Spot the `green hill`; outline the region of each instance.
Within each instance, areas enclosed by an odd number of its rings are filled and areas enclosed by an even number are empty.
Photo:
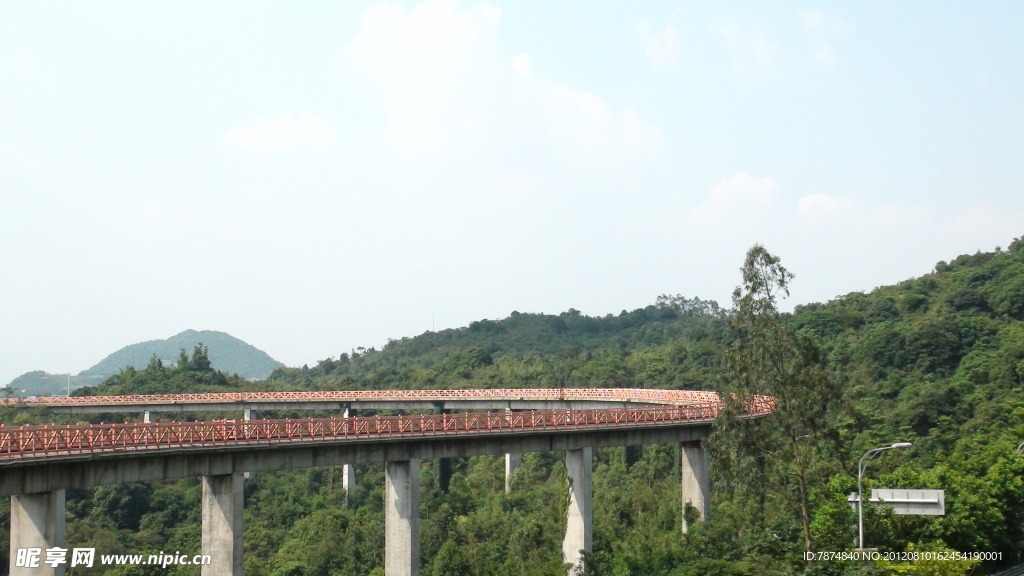
[[[714,365],[726,333],[726,313],[715,301],[664,295],[645,308],[597,317],[586,316],[574,309],[555,315],[513,312],[505,319],[476,321],[465,327],[390,341],[382,350],[364,349],[320,361],[315,367],[276,369],[267,381],[270,386],[326,389],[395,388],[538,387],[576,386],[591,387],[647,386],[702,389],[710,387],[710,367]],[[666,356],[650,362],[636,352],[664,347]]]
[[[83,386],[91,386],[99,384],[106,377],[98,375],[85,375],[51,374],[44,371],[31,371],[16,378],[9,383],[6,390],[10,390],[11,394],[18,396],[60,396],[67,395],[69,387],[73,392]]]
[[[128,367],[141,370],[147,367],[154,355],[166,365],[176,365],[183,349],[190,354],[199,344],[206,348],[214,370],[250,379],[266,379],[272,371],[284,366],[264,352],[243,341],[223,332],[186,330],[167,339],[148,341],[127,346],[109,355],[100,362],[88,369],[70,377],[70,387],[72,391],[87,386],[96,386]],[[69,381],[67,374],[50,374],[44,371],[32,371],[15,378],[8,386],[10,393],[20,396],[66,395]]]
[[[1017,239],[1005,250],[963,256],[936,264],[934,272],[866,293],[854,292],[827,302],[804,305],[779,319],[785,326],[813,342],[842,394],[823,426],[808,472],[810,526],[815,550],[846,550],[856,521],[846,499],[856,485],[858,459],[869,448],[910,441],[914,447],[873,460],[865,487],[945,489],[947,515],[934,518],[893,516],[864,511],[871,544],[885,550],[917,550],[998,551],[1004,560],[985,564],[980,571],[985,574],[1015,558],[1014,544],[1024,533],[1024,458],[1013,450],[1024,438],[1024,239]],[[731,376],[726,358],[737,342],[728,313],[685,314],[686,307],[661,298],[656,305],[615,316],[590,318],[571,311],[556,316],[514,313],[503,320],[476,322],[465,328],[392,341],[380,351],[371,349],[322,361],[315,367],[277,369],[266,384],[276,387],[322,388],[620,387],[715,388]],[[796,482],[784,474],[755,480],[743,469],[731,468],[715,457],[715,516],[686,543],[666,545],[677,526],[670,521],[639,536],[623,527],[639,520],[629,515],[597,529],[611,542],[636,543],[638,557],[616,547],[606,547],[598,573],[615,573],[614,566],[629,565],[632,574],[667,574],[665,567],[726,557],[719,573],[747,573],[748,562],[767,562],[763,573],[789,573],[800,566],[800,527],[791,498]],[[764,473],[772,459],[785,471],[787,453],[771,451],[750,462]],[[662,570],[640,568],[648,546],[661,546]],[[655,489],[661,500],[672,501],[679,486],[667,481]],[[476,553],[504,558],[500,544],[477,544]],[[668,479],[674,477],[672,455],[655,468]],[[855,565],[821,566],[823,573],[848,573]],[[608,503],[630,499],[628,493],[607,494],[615,488],[604,486]],[[810,439],[795,433],[788,443],[809,448]],[[468,530],[456,538],[460,544],[479,537]],[[714,542],[735,541],[724,548]]]
[[[835,383],[827,409],[810,430],[782,428],[780,415],[752,423],[756,449],[711,438],[712,516],[681,537],[678,445],[594,450],[594,549],[587,572],[600,575],[685,576],[700,574],[968,574],[971,562],[942,562],[940,566],[893,567],[866,561],[804,561],[804,514],[814,551],[849,551],[857,522],[846,498],[857,486],[858,459],[869,449],[909,441],[913,445],[872,459],[864,477],[864,488],[945,489],[945,516],[895,516],[874,507],[865,507],[866,544],[883,552],[953,551],[1002,555],[973,568],[975,574],[989,574],[1017,561],[1016,542],[1024,538],[1024,456],[1014,451],[1024,437],[1024,238],[1003,249],[937,263],[932,274],[802,307],[770,320],[798,338],[806,359]],[[574,310],[552,315],[513,312],[507,319],[477,321],[466,327],[391,341],[381,349],[360,349],[301,368],[276,368],[265,382],[254,383],[213,371],[203,352],[193,349],[191,358],[122,371],[88,393],[143,393],[249,389],[343,389],[521,387],[638,387],[719,390],[743,376],[735,361],[746,337],[740,315],[699,299],[661,297],[651,306],[615,315],[587,317]],[[446,494],[438,485],[438,462],[425,459],[421,474],[421,551],[424,574],[564,574],[559,547],[564,529],[565,474],[558,453],[527,453],[508,496],[503,492],[503,463],[496,457],[460,458],[450,463],[455,475]],[[348,575],[381,573],[383,466],[361,466],[356,487],[346,503],[335,468],[304,469],[257,475],[246,485],[246,572],[255,575]],[[69,527],[84,536],[80,545],[139,549],[195,540],[200,494],[196,481],[106,486],[68,495]],[[69,417],[12,411],[6,418],[16,423]],[[791,471],[796,451],[806,456],[799,483]],[[791,356],[777,362],[780,373],[794,369]],[[773,348],[764,343],[746,348],[755,355]],[[807,489],[806,512],[793,496]],[[780,402],[800,400],[800,394],[776,396]],[[796,284],[815,270],[797,270]],[[216,344],[203,338],[213,358]],[[771,372],[753,365],[758,378]],[[0,564],[7,548],[0,540]]]
[[[118,373],[121,369],[130,366],[139,369],[145,368],[154,355],[166,364],[172,364],[178,360],[182,350],[189,352],[196,346],[201,344],[208,348],[210,361],[215,369],[230,374],[237,374],[245,378],[265,379],[275,368],[284,366],[261,350],[224,332],[187,330],[166,339],[147,341],[127,346],[111,354],[94,366],[82,372],[79,376],[101,376],[105,378]]]

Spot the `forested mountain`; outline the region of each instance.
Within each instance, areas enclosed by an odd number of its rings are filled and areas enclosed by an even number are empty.
[[[514,313],[502,320],[481,320],[461,328],[390,341],[382,350],[363,349],[320,361],[315,367],[276,369],[269,378],[270,385],[322,389],[502,387],[627,387],[643,382],[652,387],[708,388],[708,369],[725,336],[725,313],[716,302],[664,295],[645,308],[603,317],[588,317],[572,309],[557,315]],[[642,358],[631,353],[636,350],[653,350],[657,347],[659,358]]]
[[[264,352],[247,343],[224,332],[187,330],[166,339],[147,341],[126,346],[108,356],[92,367],[76,375],[58,374],[49,374],[43,371],[32,371],[15,378],[8,386],[11,393],[22,396],[65,395],[69,386],[72,391],[87,386],[96,386],[127,368],[141,370],[147,367],[155,357],[161,364],[170,365],[177,363],[181,354],[192,350],[197,346],[205,347],[213,369],[251,379],[266,379],[274,369],[284,366]]]
[[[767,251],[750,253],[731,312],[695,299],[664,297],[645,309],[594,319],[571,310],[556,316],[514,313],[505,319],[390,342],[381,350],[360,350],[304,368],[277,368],[265,382],[253,383],[216,372],[200,347],[173,363],[151,362],[146,368],[123,372],[89,393],[165,392],[186,390],[528,387],[656,387],[774,393],[783,405],[776,417],[742,426],[724,419],[709,445],[712,455],[712,517],[681,537],[678,446],[650,446],[628,455],[620,448],[594,451],[594,552],[588,559],[588,573],[600,576],[730,574],[985,574],[1017,561],[1016,541],[1024,539],[1024,458],[1014,450],[1024,439],[1024,240],[1017,239],[1005,250],[960,256],[922,277],[779,314],[775,307],[787,284],[815,271],[800,271],[792,278]],[[436,463],[425,461],[421,475],[422,559],[423,575],[561,574],[560,544],[565,522],[565,476],[559,453],[526,454],[511,494],[505,495],[500,457],[457,459],[449,493],[438,490]],[[346,508],[338,470],[327,468],[258,475],[246,484],[246,574],[280,576],[381,574],[383,547],[383,467],[365,466]],[[191,480],[147,485],[132,484],[69,492],[69,543],[117,552],[198,548],[199,485]],[[946,516],[898,516],[870,506],[865,509],[866,544],[884,551],[998,552],[1001,560],[900,563],[804,560],[804,551],[850,551],[857,521],[846,496],[856,490],[858,460],[867,449],[910,441],[913,447],[883,453],[866,468],[865,487],[945,489]],[[28,422],[43,415],[2,413],[4,422]],[[194,574],[188,567],[171,567],[160,574]],[[747,275],[754,264],[773,274]]]
[[[101,383],[106,377],[99,375],[92,375],[88,376],[63,374],[51,374],[41,370],[28,372],[14,379],[5,387],[0,389],[0,391],[22,397],[31,396],[60,396],[67,395],[69,389],[74,390],[86,385],[93,385]]]
[[[236,374],[244,378],[265,379],[273,369],[284,366],[261,350],[224,332],[186,330],[167,339],[142,342],[127,346],[111,354],[97,364],[80,374],[85,375],[96,375],[111,376],[127,366],[142,369],[150,363],[151,358],[155,356],[166,364],[174,363],[178,358],[182,350],[191,350],[199,344],[208,348],[210,360],[215,369],[231,374]]]

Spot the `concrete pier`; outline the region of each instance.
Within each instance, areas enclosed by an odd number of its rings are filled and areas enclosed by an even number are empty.
[[[354,465],[350,464],[344,464],[342,467],[342,487],[345,493],[345,504],[348,505],[350,495],[356,484],[356,477]]]
[[[567,526],[563,544],[563,561],[573,565],[568,574],[572,576],[584,573],[583,559],[580,551],[592,552],[592,483],[593,447],[584,447],[579,449],[565,451],[565,460],[570,500],[567,512]]]
[[[249,408],[245,408],[243,411],[243,420],[248,421],[254,419],[255,415],[253,410]],[[255,472],[250,471],[246,471],[243,476],[246,479],[255,478]],[[250,432],[247,426],[245,432],[248,435]]]
[[[512,477],[515,472],[522,464],[522,455],[519,453],[505,453],[505,493],[511,493],[511,483]]]
[[[521,466],[522,460],[520,453],[505,453],[505,492],[510,494],[511,488],[511,482],[512,476],[517,469]],[[506,408],[505,413],[506,419],[511,421],[513,410],[510,408]]]
[[[354,464],[350,463],[345,463],[342,467],[342,483],[345,494],[345,501],[347,507],[349,497],[356,485],[357,479]],[[357,412],[349,407],[345,407],[342,414],[344,418],[355,417]]]
[[[385,466],[385,576],[418,576],[420,572],[419,521],[419,460],[412,459],[401,461],[387,461]]]
[[[242,552],[243,546],[243,514],[244,496],[243,491],[244,481],[241,472],[223,475],[202,477],[202,553],[211,555],[211,564],[202,566],[201,576],[242,576],[243,572]]]
[[[144,412],[143,419],[143,423],[153,423],[154,421],[152,417],[152,412],[148,410]]]
[[[46,549],[55,547],[66,548],[65,515],[65,490],[59,490],[52,492],[11,496],[11,527],[9,553],[9,575],[14,576],[64,576],[66,563],[59,565],[55,568],[46,563]],[[38,549],[39,553],[34,562],[35,567],[17,567],[18,549]],[[68,563],[71,559],[71,551],[64,557]]]
[[[438,473],[437,480],[437,486],[440,491],[446,494],[449,492],[450,484],[452,473],[452,463],[450,458],[439,458],[437,461],[437,469]],[[436,413],[439,415],[449,414],[449,410],[444,408],[443,403],[438,406]]]
[[[710,490],[709,469],[707,455],[701,445],[700,441],[681,442],[682,493],[683,513],[682,530],[685,534],[688,529],[685,517],[686,504],[689,503],[699,511],[701,520],[707,520],[710,510]]]

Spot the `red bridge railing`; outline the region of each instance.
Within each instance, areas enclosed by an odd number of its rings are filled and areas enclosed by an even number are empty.
[[[32,458],[115,452],[205,447],[223,447],[327,441],[519,432],[559,429],[606,428],[711,422],[718,414],[722,406],[718,402],[677,406],[583,410],[566,410],[384,416],[344,418],[314,418],[290,420],[237,420],[140,424],[57,425],[39,426],[0,426],[0,462]],[[750,403],[746,416],[753,417],[771,413],[773,406],[772,398],[758,397]]]
[[[505,388],[501,389],[329,391],[217,393],[187,394],[62,397],[39,397],[23,399],[18,398],[0,399],[0,405],[54,406],[74,406],[78,405],[105,406],[150,404],[223,403],[264,402],[273,401],[286,402],[339,401],[396,401],[403,400],[426,401],[461,400],[581,400],[646,402],[672,404],[687,404],[717,402],[719,397],[713,392],[652,389],[580,388],[544,388],[523,389]]]

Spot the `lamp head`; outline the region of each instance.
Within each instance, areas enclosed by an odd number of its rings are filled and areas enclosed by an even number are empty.
[[[890,447],[893,448],[904,448],[911,447],[913,443],[907,442],[897,442],[899,443],[895,443]]]

